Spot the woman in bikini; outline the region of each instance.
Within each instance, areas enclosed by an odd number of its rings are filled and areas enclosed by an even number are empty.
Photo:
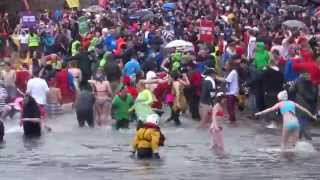
[[[277,96],[279,102],[272,107],[260,112],[256,113],[255,115],[257,116],[265,114],[274,111],[279,110],[283,117],[283,125],[282,138],[281,147],[282,151],[286,151],[291,142],[294,147],[299,138],[299,133],[300,125],[295,113],[297,108],[311,117],[315,119],[317,118],[311,114],[308,110],[296,103],[292,101],[288,100],[288,95],[287,91],[281,91]]]
[[[223,92],[219,92],[216,96],[216,103],[212,109],[212,119],[209,131],[211,138],[212,142],[211,147],[212,149],[216,148],[219,150],[224,151],[224,145],[223,138],[222,127],[218,124],[220,124],[219,121],[221,121],[223,119],[224,115],[223,103],[224,103],[225,96]]]
[[[93,89],[95,96],[95,113],[97,117],[97,122],[99,126],[106,125],[111,111],[112,89],[111,91],[111,89],[109,81],[107,81],[102,71],[102,69],[98,69],[94,78],[94,80],[90,80],[88,81],[91,85]]]

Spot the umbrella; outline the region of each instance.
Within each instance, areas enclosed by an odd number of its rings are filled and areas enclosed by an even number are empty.
[[[94,13],[105,12],[105,9],[103,7],[96,5],[94,5],[89,7],[83,10],[86,12],[93,12]]]
[[[165,3],[162,7],[163,10],[167,11],[171,11],[176,9],[176,4],[174,3]]]
[[[299,11],[303,11],[304,9],[304,7],[297,5],[289,5],[285,8],[289,11],[296,11],[294,12]]]
[[[151,20],[156,16],[153,14],[154,13],[146,9],[142,10],[136,12],[129,16],[130,19],[134,20],[138,20],[143,21]]]
[[[175,40],[170,42],[164,47],[167,48],[188,48],[193,47],[193,44],[190,42],[189,42],[182,40]]]
[[[294,28],[294,27],[299,28],[307,28],[306,24],[304,22],[297,20],[286,20],[288,21],[284,21],[282,24],[289,27]]]

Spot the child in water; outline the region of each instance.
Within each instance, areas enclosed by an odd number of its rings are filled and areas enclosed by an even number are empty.
[[[224,114],[223,108],[222,104],[223,104],[224,95],[222,92],[218,92],[216,96],[216,103],[213,108],[212,111],[212,121],[209,130],[210,136],[211,134],[212,143],[211,148],[217,148],[222,151],[224,151],[224,147],[222,131],[222,127],[220,126],[219,125],[218,121],[219,121],[223,118]]]
[[[62,102],[62,98],[60,89],[55,87],[55,81],[53,81],[49,83],[49,90],[47,94],[47,101],[46,110],[48,113],[49,117],[54,117],[61,114],[62,112],[62,108],[61,106]]]

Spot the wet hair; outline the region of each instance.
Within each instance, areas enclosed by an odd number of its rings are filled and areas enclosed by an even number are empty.
[[[40,71],[41,70],[36,70],[34,71],[33,71],[32,75],[35,77],[39,77]]]
[[[22,118],[40,118],[41,116],[40,110],[37,103],[33,97],[29,95],[28,95],[24,97],[23,107]]]
[[[180,73],[177,71],[173,71],[171,74],[172,79],[174,80],[178,80],[180,77]]]
[[[224,94],[223,96],[219,96],[215,98],[215,102],[217,103],[221,103],[222,101],[225,97]]]
[[[88,84],[85,85],[81,87],[80,86],[80,90],[85,91],[92,91],[92,86],[91,86]]]
[[[275,49],[272,51],[272,54],[278,55],[279,57],[280,53],[279,50]]]

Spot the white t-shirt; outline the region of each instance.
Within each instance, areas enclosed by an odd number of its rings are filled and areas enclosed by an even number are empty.
[[[256,38],[254,36],[250,36],[248,45],[247,50],[247,58],[250,59],[254,58],[254,53],[256,46]]]
[[[29,36],[28,34],[22,35],[23,34],[19,35],[19,38],[20,44],[28,44]]]
[[[27,84],[27,93],[28,93],[35,99],[37,103],[41,105],[45,105],[46,103],[46,97],[47,93],[49,90],[49,88],[45,80],[44,80],[40,78],[33,78],[29,80]]]
[[[232,70],[228,75],[226,79],[227,83],[227,93],[225,94],[230,95],[238,95],[239,90],[238,75],[238,74],[236,70]]]

